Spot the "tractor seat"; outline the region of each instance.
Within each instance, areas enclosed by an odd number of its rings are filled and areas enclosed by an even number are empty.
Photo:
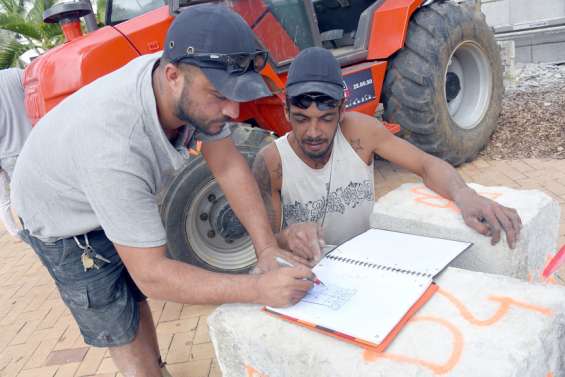
[[[355,30],[346,33],[343,29],[333,29],[320,33],[320,37],[323,47],[329,49],[334,49],[349,46],[353,46],[355,41]]]

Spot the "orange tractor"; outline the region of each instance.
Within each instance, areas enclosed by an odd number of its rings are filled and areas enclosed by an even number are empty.
[[[502,71],[498,47],[484,17],[473,3],[426,0],[224,0],[225,4],[241,15],[252,28],[260,44],[269,51],[270,61],[262,73],[274,95],[241,105],[239,126],[234,126],[233,140],[250,163],[258,150],[276,135],[282,135],[290,129],[283,114],[283,89],[289,64],[301,49],[311,46],[322,46],[331,50],[342,66],[346,91],[346,108],[382,118],[388,128],[424,150],[457,165],[473,158],[485,144],[495,128],[503,94]],[[105,26],[98,29],[93,21],[91,3],[59,3],[44,13],[45,22],[59,22],[68,41],[35,59],[25,70],[26,111],[34,123],[67,96],[101,76],[121,67],[137,56],[162,50],[166,31],[174,15],[200,0],[170,0],[167,6],[163,0],[107,0]],[[239,222],[197,148],[190,151],[191,157],[181,171],[174,176],[160,195],[163,221],[167,230],[170,257],[217,271],[239,272],[248,270],[255,262],[254,250],[246,231]],[[83,35],[80,20],[84,16],[89,33]]]

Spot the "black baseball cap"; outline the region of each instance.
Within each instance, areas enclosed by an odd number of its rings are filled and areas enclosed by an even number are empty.
[[[312,47],[303,50],[299,53],[290,66],[286,85],[286,94],[290,97],[294,97],[308,93],[319,93],[327,95],[336,100],[341,100],[344,96],[343,78],[341,72],[341,68],[338,62],[331,52],[323,48],[317,47]]]
[[[252,31],[242,17],[225,6],[217,4],[200,4],[188,7],[175,17],[167,33],[163,54],[165,58],[174,61],[191,64],[198,66],[221,94],[231,100],[238,102],[244,102],[273,95],[260,74],[252,70],[241,73],[230,73],[223,67],[202,66],[196,61],[187,57],[188,53],[209,53],[222,54],[255,53],[260,48]]]

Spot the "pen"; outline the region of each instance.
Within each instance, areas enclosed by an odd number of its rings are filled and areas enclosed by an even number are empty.
[[[327,255],[335,249],[337,248],[337,245],[329,244],[325,244],[322,248],[322,258]]]
[[[294,265],[286,260],[279,256],[276,256],[275,259],[278,264],[282,267],[294,267]],[[312,278],[314,279],[306,279],[312,281],[313,283],[318,285],[320,284],[325,286],[325,284],[316,277]]]

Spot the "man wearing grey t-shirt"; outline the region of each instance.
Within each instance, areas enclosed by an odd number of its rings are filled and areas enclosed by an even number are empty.
[[[312,271],[300,263],[292,268],[276,268],[275,255],[293,259],[291,254],[279,249],[270,227],[257,187],[245,160],[234,146],[225,123],[239,116],[239,102],[248,101],[271,94],[258,72],[266,62],[266,53],[258,50],[251,30],[242,18],[221,5],[193,5],[177,16],[168,31],[163,54],[141,56],[120,69],[91,83],[64,100],[41,119],[32,132],[21,154],[14,174],[12,200],[24,226],[23,234],[54,278],[62,298],[71,311],[87,344],[109,348],[114,362],[125,376],[161,376],[160,360],[154,325],[144,295],[155,299],[194,304],[216,304],[230,302],[258,303],[285,307],[300,300],[311,287]],[[202,152],[234,210],[253,240],[263,275],[234,275],[214,273],[166,258],[166,234],[160,218],[156,195],[166,178],[182,166],[183,158],[170,143],[180,135],[186,136],[187,131],[203,142]]]
[[[19,239],[18,230],[11,212],[10,205],[10,181],[17,158],[31,129],[31,124],[25,112],[24,101],[24,89],[22,84],[23,74],[23,70],[16,68],[9,68],[0,71],[0,218],[9,234]]]

